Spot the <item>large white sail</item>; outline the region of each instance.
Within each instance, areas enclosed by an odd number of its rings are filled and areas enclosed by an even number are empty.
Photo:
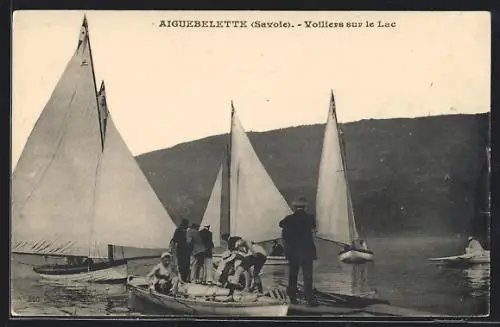
[[[255,242],[262,242],[280,238],[281,230],[278,225],[280,220],[291,213],[291,209],[275,185],[263,166],[253,148],[247,135],[235,113],[233,107],[232,116],[231,138],[230,189],[230,233]]]
[[[31,133],[21,155],[12,178],[12,251],[19,252],[46,254],[54,254],[89,255],[90,225],[95,195],[94,190],[98,162],[102,151],[93,67],[86,19],[84,18],[77,48],[73,56],[70,60]]]
[[[318,184],[316,202],[317,236],[324,239],[340,243],[349,244],[358,238],[358,233],[355,224],[350,194],[347,182],[343,152],[341,143],[342,141],[339,135],[335,107],[335,100],[332,92],[329,111],[325,129],[321,159],[320,163]]]
[[[215,247],[219,247],[221,244],[221,216],[222,194],[222,181],[223,165],[221,165],[205,211],[202,221],[200,225],[203,226],[210,225],[210,229],[212,233],[213,241]]]
[[[115,126],[106,104],[105,86],[103,81],[98,97],[101,123],[101,130],[104,136],[104,145],[102,157],[98,169],[98,176],[96,186],[96,196],[92,230],[92,252],[94,256],[100,256],[106,253],[108,244],[141,248],[159,249],[167,247],[175,229],[175,225],[153,190]]]

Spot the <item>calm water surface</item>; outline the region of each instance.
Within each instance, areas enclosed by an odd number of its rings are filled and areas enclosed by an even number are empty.
[[[427,262],[426,258],[454,255],[463,253],[463,248],[459,238],[402,237],[400,238],[377,238],[367,239],[376,256],[374,262],[361,265],[350,265],[339,263],[337,253],[339,248],[327,242],[317,242],[319,260],[315,264],[314,284],[317,289],[349,294],[359,294],[376,290],[378,298],[389,300],[392,305],[435,313],[439,315],[484,315],[489,313],[489,294],[490,276],[489,265],[466,268],[447,268]],[[12,258],[11,271],[12,311],[19,315],[75,315],[79,316],[128,315],[143,315],[144,311],[138,312],[131,308],[125,286],[121,285],[88,284],[68,286],[56,285],[41,280],[32,270],[33,266],[44,263],[44,258],[39,256],[14,254]],[[269,286],[276,282],[287,282],[287,266],[266,266],[264,273],[265,286]],[[129,261],[129,274],[145,275],[158,260],[148,260]]]

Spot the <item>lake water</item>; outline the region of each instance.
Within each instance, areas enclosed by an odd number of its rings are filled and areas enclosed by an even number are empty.
[[[489,313],[489,297],[490,277],[489,264],[467,268],[448,268],[427,262],[426,258],[463,254],[463,244],[459,238],[420,237],[400,237],[398,238],[376,238],[368,239],[369,246],[375,253],[375,261],[364,265],[351,265],[339,263],[337,253],[339,248],[327,242],[317,242],[319,260],[315,263],[314,278],[315,288],[349,294],[358,294],[369,291],[376,291],[378,298],[389,300],[391,305],[430,312],[440,315],[458,315],[462,316],[485,315]],[[130,306],[128,294],[124,285],[85,284],[68,287],[54,285],[39,279],[32,269],[34,265],[43,264],[44,258],[39,256],[13,254],[11,264],[11,286],[12,312],[18,315],[65,315],[88,316],[123,315],[132,316],[146,314],[137,311]],[[272,285],[274,281],[287,282],[287,266],[265,266],[263,279],[266,287]],[[129,274],[145,275],[158,260],[153,259],[129,261]]]

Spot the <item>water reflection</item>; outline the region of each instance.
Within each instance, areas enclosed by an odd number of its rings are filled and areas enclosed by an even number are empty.
[[[88,283],[55,284],[53,283],[41,282],[43,293],[43,297],[45,301],[49,302],[56,308],[71,315],[81,314],[82,309],[88,314],[95,311],[103,313],[116,311],[115,308],[127,307],[126,300],[123,295],[126,291],[125,285],[96,284]],[[71,306],[71,303],[79,303],[78,312],[76,308]],[[121,308],[120,311],[126,311]]]
[[[471,294],[472,296],[479,297],[486,295],[484,294],[489,294],[490,276],[490,264],[479,264],[481,265],[476,265],[465,268],[463,272],[467,282],[472,291]]]
[[[337,268],[332,268],[330,272],[325,272],[319,273],[318,279],[317,277],[316,288],[332,292],[350,295],[366,295],[375,291],[370,287],[369,280],[369,275],[371,267],[371,263],[367,263],[365,264],[342,264]]]

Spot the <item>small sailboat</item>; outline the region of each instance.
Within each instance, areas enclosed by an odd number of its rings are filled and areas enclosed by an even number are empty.
[[[236,114],[232,103],[230,140],[228,168],[226,172],[228,176],[229,197],[228,206],[229,218],[226,225],[221,227],[222,222],[221,218],[223,164],[221,166],[208,203],[201,225],[207,225],[216,226],[213,232],[215,246],[220,246],[220,239],[221,229],[229,231],[231,235],[236,235],[257,243],[267,242],[281,238],[281,230],[279,226],[279,221],[291,213],[291,209],[275,185],[259,159],[243,127]],[[285,256],[268,256],[266,265],[279,265],[288,264]],[[221,255],[213,255],[217,258]]]
[[[107,107],[104,83],[97,94],[87,21],[84,17],[76,50],[68,64],[32,131],[23,150],[12,177],[12,252],[16,253],[73,258],[87,258],[86,262],[75,264],[58,264],[37,266],[32,269],[43,278],[60,281],[112,282],[127,280],[127,258],[115,258],[114,247],[119,246],[146,249],[165,249],[175,229],[175,224],[157,197],[116,128]]]
[[[316,202],[317,236],[318,238],[336,243],[345,248],[339,254],[339,260],[348,263],[359,263],[373,260],[374,253],[368,249],[366,242],[360,239],[356,225],[347,176],[345,150],[343,137],[339,130],[338,122],[336,114],[335,101],[334,96],[332,91],[329,111],[325,129],[319,172],[318,184]],[[359,245],[355,244],[359,241],[363,241]]]

